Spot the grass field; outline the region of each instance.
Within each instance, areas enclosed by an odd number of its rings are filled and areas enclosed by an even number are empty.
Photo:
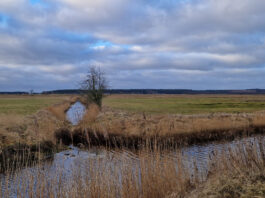
[[[59,95],[43,96],[44,95],[38,96],[18,96],[0,95],[0,114],[5,115],[9,114],[10,115],[22,115],[20,116],[28,115],[32,114],[43,108],[50,106],[54,104],[62,102],[62,101],[67,97],[63,95]]]
[[[265,95],[112,95],[104,98],[103,104],[112,108],[117,109],[134,112],[159,113],[182,114],[197,114],[204,113],[225,112],[229,113],[246,112],[253,112],[261,110],[265,110]]]
[[[160,113],[179,114],[197,114],[204,113],[225,112],[229,113],[246,112],[253,112],[261,110],[265,110],[265,95],[112,95],[104,98],[103,105],[116,109],[132,112]],[[59,103],[66,99],[69,96],[59,95],[17,96],[0,95],[0,114],[25,115],[32,114],[43,108]]]

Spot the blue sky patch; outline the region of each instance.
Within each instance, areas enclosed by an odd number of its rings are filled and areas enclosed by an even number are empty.
[[[44,8],[48,8],[49,6],[49,4],[48,3],[43,1],[44,0],[29,0],[30,4],[34,6],[40,6]]]
[[[3,28],[7,28],[8,27],[8,23],[9,17],[6,15],[0,13],[0,27]]]

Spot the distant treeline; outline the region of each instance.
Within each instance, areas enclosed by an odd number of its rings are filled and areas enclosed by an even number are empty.
[[[29,92],[0,92],[0,94],[5,95],[5,94],[8,95],[22,95],[29,94]]]
[[[107,94],[265,94],[265,89],[256,89],[236,90],[200,90],[182,89],[109,89],[104,92]],[[66,90],[61,90],[45,91],[41,93],[43,94],[77,94],[82,93],[82,90],[76,89],[68,89]]]
[[[109,89],[104,92],[107,94],[265,94],[265,89],[256,89],[236,90],[202,90],[182,89]],[[36,94],[79,94],[83,92],[82,90],[78,89],[63,89],[65,90],[60,90],[44,91],[40,93],[33,93]],[[31,94],[28,92],[0,92],[0,94],[7,94],[20,95]]]

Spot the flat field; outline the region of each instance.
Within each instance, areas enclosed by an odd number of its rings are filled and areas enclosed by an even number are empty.
[[[138,113],[146,112],[144,113],[167,114],[196,114],[207,113],[224,112],[228,113],[247,112],[253,112],[263,110],[265,110],[265,95],[147,95],[121,94],[119,95],[111,95],[104,98],[102,105],[115,109]],[[5,115],[9,114],[16,115],[29,115],[34,113],[41,109],[63,101],[69,97],[69,95],[37,95],[33,96],[17,95],[0,95],[0,114]]]
[[[32,114],[43,108],[50,106],[54,104],[59,103],[66,99],[67,96],[63,95],[36,95],[32,96],[24,95],[0,95],[0,115],[22,115],[20,116],[28,115]]]
[[[112,108],[117,109],[133,112],[159,113],[164,114],[194,114],[209,113],[224,112],[228,113],[249,112],[253,112],[263,110],[265,110],[265,95],[125,95],[119,94],[121,95],[112,95],[105,97],[103,103],[104,105]]]

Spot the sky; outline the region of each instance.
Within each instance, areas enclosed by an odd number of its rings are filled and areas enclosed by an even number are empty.
[[[79,82],[83,80],[90,66],[99,66],[105,73],[111,88],[116,89],[142,88],[165,89],[236,89],[265,88],[265,0],[259,0],[101,0],[0,0],[0,91],[28,91],[32,89],[37,91],[78,88]]]

